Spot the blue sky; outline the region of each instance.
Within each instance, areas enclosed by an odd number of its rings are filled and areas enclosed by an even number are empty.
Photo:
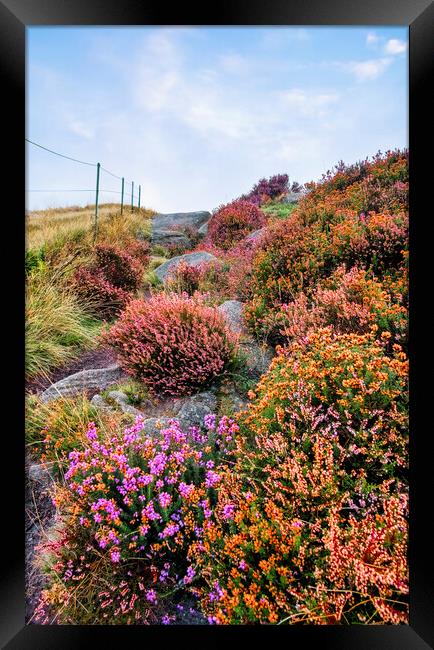
[[[27,138],[72,157],[91,162],[100,162],[105,168],[141,186],[142,204],[158,211],[210,210],[249,190],[259,178],[286,172],[292,181],[316,180],[342,158],[347,164],[388,149],[407,147],[407,85],[408,29],[401,27],[277,27],[122,27],[117,28],[27,27]],[[45,190],[27,193],[29,209],[78,204],[94,203],[95,168],[72,163],[27,144],[27,190]],[[120,196],[104,190],[120,191],[120,181],[102,172],[101,202],[113,201]],[[64,192],[68,189],[81,189],[86,192]]]

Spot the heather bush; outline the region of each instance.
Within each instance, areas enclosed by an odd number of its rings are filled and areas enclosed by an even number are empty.
[[[187,563],[187,551],[206,519],[210,517],[219,477],[213,469],[220,455],[227,453],[239,428],[230,418],[222,418],[217,426],[213,414],[205,418],[205,429],[193,428],[186,434],[174,420],[170,426],[151,435],[144,433],[141,418],[122,432],[103,437],[93,422],[89,423],[86,435],[87,441],[82,447],[70,453],[69,469],[65,475],[66,484],[58,489],[55,500],[64,523],[59,539],[46,543],[41,549],[50,583],[44,592],[38,610],[38,622],[49,622],[50,608],[58,622],[76,624],[144,624],[166,622],[163,615],[168,596],[188,586],[195,578],[195,568]]]
[[[349,168],[340,164],[333,175],[331,171],[319,184],[310,184],[310,191],[286,220],[270,224],[254,258],[250,284],[252,297],[246,311],[247,322],[255,334],[275,344],[283,342],[281,331],[285,319],[281,305],[290,305],[289,310],[297,312],[303,298],[297,303],[298,296],[302,291],[309,303],[318,284],[322,284],[343,263],[349,272],[354,266],[364,269],[380,282],[387,276],[396,278],[406,261],[408,245],[408,223],[407,206],[408,184],[407,155],[398,151],[376,156],[372,161],[365,161]]]
[[[329,438],[329,432],[326,428],[323,435],[309,433],[315,449],[302,452],[285,449],[282,439],[268,438],[268,448],[258,454],[265,465],[254,482],[249,474],[257,461],[256,455],[245,452],[245,464],[234,467],[239,475],[227,472],[221,475],[221,487],[212,519],[205,524],[201,540],[192,545],[189,554],[202,578],[195,590],[201,598],[202,608],[211,624],[363,624],[408,623],[407,522],[406,495],[378,499],[370,512],[348,514],[347,500],[338,498],[341,476],[337,476],[334,447]]]
[[[371,162],[367,160],[352,166],[345,166],[342,162],[337,166],[334,172],[329,171],[319,183],[309,183],[309,194],[299,202],[299,212],[304,223],[321,222],[323,226],[340,221],[346,214],[359,215],[367,214],[371,211],[395,214],[408,211],[408,157],[406,152],[397,151],[376,155]]]
[[[316,225],[305,226],[300,222],[295,211],[286,221],[279,221],[270,225],[259,243],[252,261],[252,268],[249,277],[249,290],[251,297],[245,311],[247,324],[257,337],[266,339],[271,343],[275,344],[282,341],[279,331],[281,325],[279,316],[275,317],[283,305],[293,302],[301,291],[310,294],[320,279],[328,276],[337,264],[331,253],[331,245],[328,235]]]
[[[114,318],[124,308],[131,296],[128,292],[121,288],[115,286],[107,280],[102,270],[100,269],[82,267],[75,272],[72,281],[72,287],[79,300],[84,301],[88,304],[92,314],[101,318],[110,319]]]
[[[139,288],[141,280],[142,270],[141,266],[136,259],[124,250],[113,246],[100,244],[95,247],[95,254],[96,260],[95,269],[101,271],[107,281],[115,287],[126,291],[133,292]]]
[[[345,220],[331,226],[330,231],[330,236],[332,243],[332,253],[336,259],[343,262],[349,267],[356,265],[362,265],[380,277],[388,270],[397,268],[403,263],[405,250],[408,246],[408,216],[402,213],[395,215],[370,213],[366,215],[357,216],[353,215],[348,216]]]
[[[144,246],[139,252],[136,246],[132,248],[134,257],[125,251],[115,246],[104,244],[97,244],[94,249],[93,261],[87,266],[82,266],[75,271],[71,279],[73,289],[80,299],[90,304],[93,314],[101,318],[111,319],[117,315],[140,286],[142,280],[143,266],[137,256],[144,258]]]
[[[248,201],[256,205],[261,205],[273,199],[278,199],[284,197],[288,192],[288,186],[289,178],[287,174],[279,174],[270,177],[268,180],[264,178],[259,180],[257,184],[255,184],[249,193],[240,197],[241,200]]]
[[[253,262],[259,242],[258,240],[248,240],[244,239],[227,251],[217,250],[211,246],[204,244],[203,248],[208,251],[219,256],[218,261],[205,262],[196,268],[200,269],[199,285],[199,291],[209,294],[211,299],[218,303],[231,299],[244,301],[251,297],[251,284],[250,280],[252,272]]]
[[[265,224],[266,220],[264,215],[259,208],[247,201],[237,200],[225,206],[221,206],[213,215],[210,220],[206,240],[218,247],[227,251],[251,232],[260,228]]]
[[[368,481],[378,486],[383,480],[404,475],[407,454],[408,398],[407,386],[408,362],[399,345],[394,343],[392,357],[385,352],[391,334],[384,332],[376,339],[375,329],[365,334],[335,334],[330,326],[312,332],[304,339],[296,340],[274,359],[268,372],[261,380],[255,392],[256,399],[250,410],[248,421],[257,430],[273,432],[290,420],[295,407],[293,395],[298,391],[300,380],[311,395],[314,406],[334,409],[345,427],[340,444],[349,444],[358,456],[357,465]]]
[[[396,292],[388,293],[382,284],[361,269],[354,267],[348,272],[344,266],[340,266],[332,275],[317,286],[310,299],[302,292],[298,294],[294,301],[288,304],[283,304],[269,315],[269,320],[261,325],[266,325],[274,340],[286,341],[306,335],[309,331],[325,326],[332,325],[336,333],[359,333],[368,332],[373,324],[377,325],[377,330],[380,334],[384,331],[391,334],[391,344],[396,342],[405,346],[407,334],[407,310],[402,298]],[[250,316],[255,304],[250,306]]]
[[[118,320],[105,335],[105,340],[118,352],[122,366],[127,372],[143,382],[151,392],[161,395],[173,395],[190,394],[208,385],[229,366],[235,349],[235,340],[227,328],[223,317],[217,310],[206,304],[200,295],[192,296],[160,293],[153,296],[147,301],[137,300],[130,302]]]
[[[408,573],[406,559],[407,527],[407,449],[406,386],[407,364],[397,345],[394,358],[385,355],[383,343],[371,334],[333,336],[330,328],[313,333],[304,343],[296,343],[274,360],[267,374],[263,376],[242,419],[232,455],[234,461],[227,470],[221,465],[218,498],[211,518],[204,523],[202,536],[190,548],[190,561],[195,562],[201,577],[196,587],[209,622],[221,624],[276,623],[334,624],[341,623],[406,623],[408,614]]]
[[[142,268],[146,268],[148,266],[150,259],[150,246],[148,241],[143,241],[135,239],[128,243],[127,251],[129,255],[133,258],[138,261],[138,262]]]
[[[408,183],[408,151],[395,150],[383,153],[379,151],[371,160],[367,159],[347,166],[342,160],[332,169],[323,174],[321,181],[317,183],[308,183],[309,195],[303,199],[303,206],[318,201],[329,195],[345,197],[347,188],[351,192],[358,183],[362,183],[367,178],[380,180],[382,188],[393,186],[397,183]],[[337,190],[339,194],[333,194]]]
[[[170,273],[166,282],[166,287],[169,292],[175,292],[179,294],[186,293],[191,296],[199,290],[201,276],[202,274],[200,266],[192,266],[182,260]]]

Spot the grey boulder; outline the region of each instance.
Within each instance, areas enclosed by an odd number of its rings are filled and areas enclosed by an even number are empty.
[[[139,415],[143,417],[143,412],[128,403],[128,399],[126,394],[121,391],[113,390],[108,393],[108,398],[114,401],[121,411],[135,416]]]
[[[171,229],[175,226],[180,227],[191,227],[197,229],[211,217],[211,213],[207,211],[195,211],[197,212],[173,213],[164,214],[160,213],[155,215],[152,220],[152,230]]]
[[[184,262],[190,266],[194,267],[199,265],[203,262],[217,261],[216,257],[209,253],[204,251],[198,251],[196,252],[190,253],[174,257],[168,260],[156,268],[154,272],[158,279],[163,282],[168,278],[169,274],[174,272],[181,262]]]
[[[236,333],[245,333],[246,331],[243,322],[242,314],[243,308],[243,303],[239,301],[235,300],[228,300],[221,304],[217,309],[222,314],[231,330]]]
[[[245,342],[240,345],[241,351],[246,355],[246,364],[249,371],[254,377],[258,378],[268,370],[274,356],[271,348],[267,346],[261,346],[252,339],[249,341]]]
[[[308,190],[303,188],[303,189],[298,192],[289,192],[286,196],[284,200],[285,203],[298,203],[300,199],[304,198],[308,193]]]
[[[125,375],[122,369],[117,363],[105,368],[84,370],[66,377],[52,385],[40,394],[40,398],[42,402],[46,403],[61,397],[67,397],[75,395],[85,391],[92,391],[95,393],[105,389],[117,382]]]
[[[215,395],[210,392],[203,392],[181,400],[182,404],[175,417],[179,422],[182,428],[186,429],[192,426],[199,426],[203,425],[204,417],[209,414],[214,413],[217,407],[217,400]]]
[[[164,417],[152,417],[144,419],[142,431],[148,435],[152,435],[156,433],[160,430],[169,426],[172,418]]]
[[[35,483],[45,484],[52,482],[52,475],[48,467],[41,463],[37,462],[32,462],[28,467],[28,478]]]
[[[165,229],[160,229],[152,232],[151,239],[151,243],[156,244],[163,245],[170,245],[175,244],[181,246],[189,247],[191,243],[190,239],[184,234],[182,232]]]
[[[104,398],[99,394],[95,394],[90,401],[93,406],[98,409],[104,412],[114,412],[114,408],[108,404]]]

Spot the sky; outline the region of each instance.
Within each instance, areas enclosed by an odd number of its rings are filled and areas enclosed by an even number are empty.
[[[318,179],[341,160],[350,164],[384,150],[408,147],[408,29],[404,27],[170,27],[27,27],[26,137],[40,145],[85,162],[96,163],[125,180],[125,203],[131,203],[131,184],[134,180],[134,202],[137,206],[137,187],[141,185],[141,205],[162,212],[211,210],[250,190],[259,179],[283,172],[299,184]],[[96,168],[67,160],[27,143],[26,197],[28,210],[95,203]],[[100,180],[100,202],[120,201],[121,181],[102,170]]]

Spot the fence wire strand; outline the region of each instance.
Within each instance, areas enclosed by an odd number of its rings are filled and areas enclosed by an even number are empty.
[[[75,192],[79,193],[96,192],[94,224],[94,244],[96,240],[98,231],[98,212],[99,198],[100,194],[107,193],[122,195],[121,202],[121,215],[124,207],[124,198],[131,197],[131,210],[134,210],[134,198],[138,196],[134,192],[134,182],[125,180],[125,178],[117,175],[105,168],[99,163],[92,163],[74,158],[53,150],[29,139],[25,138],[26,142],[57,156],[81,164],[97,168],[96,189],[77,189],[73,188],[67,189],[38,189],[40,188],[26,190],[26,192],[43,192],[47,193],[56,192]],[[112,177],[122,181],[122,191],[104,189],[99,187],[100,173],[101,171],[106,173]],[[138,197],[139,203],[138,207],[140,207],[140,193],[141,186],[139,185]],[[125,191],[125,185],[130,186],[132,191]]]
[[[31,140],[25,137],[25,141],[35,146],[40,148],[53,154],[72,161],[82,164],[90,166],[97,167],[97,163],[93,163],[80,160],[66,155],[55,151]],[[115,174],[109,170],[101,166],[100,169],[113,177],[122,181],[122,177]],[[127,184],[131,185],[133,182],[125,180],[123,181]],[[43,189],[39,191],[44,191]],[[80,189],[76,191],[81,191]],[[86,189],[82,191],[87,191]]]
[[[31,144],[47,151],[58,156],[65,158],[78,163],[90,166],[96,167],[96,165],[97,164],[79,160],[52,150],[46,147],[32,141],[26,138],[24,139]]]

